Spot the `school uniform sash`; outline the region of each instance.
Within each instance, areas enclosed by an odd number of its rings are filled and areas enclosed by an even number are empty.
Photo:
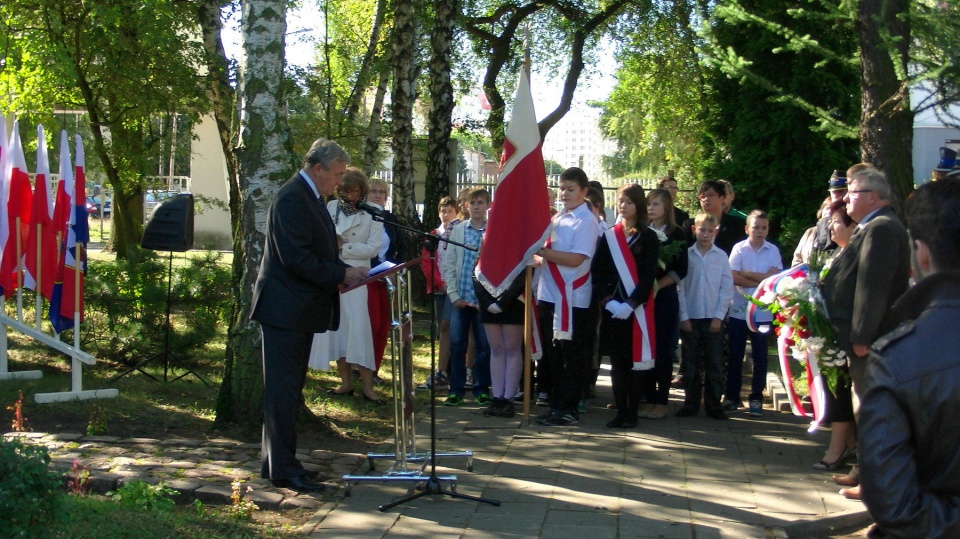
[[[572,340],[573,332],[573,312],[572,297],[574,291],[586,284],[590,277],[590,264],[582,264],[577,268],[577,272],[569,282],[564,279],[557,264],[549,261],[544,261],[546,266],[559,290],[560,298],[559,304],[555,305],[553,322],[554,328],[553,339],[562,340]],[[552,230],[550,235],[546,241],[545,247],[550,248],[554,234]]]
[[[653,368],[655,355],[654,318],[654,292],[651,286],[651,293],[645,302],[634,310],[632,330],[632,355],[634,366],[642,370],[647,370]],[[638,283],[636,262],[630,249],[622,223],[619,223],[603,232],[609,246],[613,261],[625,291],[628,296],[633,292]]]

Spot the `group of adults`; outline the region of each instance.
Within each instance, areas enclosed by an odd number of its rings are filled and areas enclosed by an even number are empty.
[[[831,465],[856,452],[860,470],[833,477],[851,498],[862,498],[876,521],[875,536],[960,537],[960,424],[954,411],[960,408],[960,332],[955,331],[960,313],[960,177],[945,177],[919,187],[904,204],[909,234],[892,208],[893,192],[884,173],[863,162],[830,178],[831,204],[799,253],[833,249],[832,260],[821,282],[822,295],[840,344],[847,350],[850,383],[850,415],[830,416],[836,436],[820,464]],[[337,360],[343,384],[333,392],[348,393],[352,366],[359,366],[365,397],[377,363],[371,320],[356,315],[369,312],[369,298],[340,293],[340,288],[365,280],[371,260],[382,255],[369,236],[386,235],[381,225],[366,223],[367,237],[353,227],[365,220],[352,201],[367,194],[362,174],[350,168],[348,154],[332,140],[318,139],[307,152],[302,169],[282,186],[270,205],[261,269],[253,292],[252,316],[262,328],[264,385],[262,475],[277,484],[305,492],[323,489],[297,459],[295,423],[312,351],[321,346],[326,361]],[[573,171],[560,181],[563,209],[553,216],[549,241],[536,253],[535,262],[542,265],[540,293],[546,352],[555,369],[551,411],[540,418],[543,425],[576,424],[575,406],[590,349],[573,334],[595,332],[599,312],[599,352],[611,358],[617,414],[609,426],[626,427],[639,416],[638,406],[648,404],[653,418],[667,390],[676,339],[671,288],[684,278],[676,266],[658,267],[659,251],[667,241],[679,241],[687,226],[678,226],[669,179],[647,195],[636,185],[624,186],[618,193],[619,222],[601,235],[599,221],[585,213],[586,177]],[[744,221],[723,206],[729,191],[721,184],[705,181],[697,195],[703,212],[719,225],[714,244],[722,249],[744,239]],[[363,358],[356,358],[352,343],[356,332],[368,332],[362,344]],[[584,286],[584,274],[592,277],[588,301],[574,292]],[[643,345],[658,340],[654,358]],[[323,201],[339,189],[339,197],[328,204]],[[544,279],[557,293],[544,292]],[[911,264],[916,285],[909,287]]]

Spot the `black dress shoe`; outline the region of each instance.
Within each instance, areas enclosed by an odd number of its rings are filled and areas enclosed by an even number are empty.
[[[320,492],[326,489],[324,485],[315,481],[306,475],[299,476],[283,480],[274,480],[273,482],[274,486],[291,489],[301,493],[310,492]]]
[[[693,406],[684,405],[681,409],[677,411],[675,415],[678,417],[685,417],[696,416],[699,410]]]
[[[336,390],[337,389],[330,389],[325,392],[329,395],[336,396],[352,396],[354,395],[354,391],[355,390],[351,389],[345,392],[341,392]]]

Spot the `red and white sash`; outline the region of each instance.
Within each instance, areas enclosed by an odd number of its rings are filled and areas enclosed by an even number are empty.
[[[572,298],[574,290],[584,286],[590,279],[590,264],[585,263],[578,267],[573,277],[569,282],[564,279],[557,264],[545,260],[546,267],[558,288],[560,296],[560,303],[554,306],[554,339],[561,340],[572,340],[573,332],[573,309]],[[545,247],[550,248],[555,233],[551,230],[551,234],[546,241]]]
[[[639,370],[646,370],[652,368],[655,356],[654,319],[654,292],[651,286],[651,291],[646,301],[635,309],[633,318],[635,322],[632,328],[632,357],[635,364],[640,363]],[[618,223],[604,232],[612,257],[620,278],[624,285],[625,292],[629,296],[637,286],[638,282],[636,263],[630,250],[622,223]]]

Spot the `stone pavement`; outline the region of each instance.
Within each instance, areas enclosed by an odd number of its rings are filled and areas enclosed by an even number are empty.
[[[411,492],[416,482],[361,481],[350,486],[350,496],[329,498],[304,529],[313,529],[312,537],[393,538],[419,536],[469,538],[495,537],[588,538],[823,537],[839,531],[862,529],[871,522],[862,504],[841,498],[828,473],[810,467],[821,458],[829,437],[829,429],[807,435],[807,421],[767,407],[762,417],[751,417],[743,410],[732,412],[728,421],[712,420],[701,413],[698,417],[643,420],[635,430],[615,430],[604,427],[615,412],[594,406],[575,427],[522,426],[521,419],[484,418],[480,407],[470,402],[458,408],[437,406],[437,451],[473,451],[473,472],[462,457],[439,459],[438,476],[456,474],[456,492],[501,501],[500,506],[430,494],[380,513],[378,508]],[[418,451],[429,451],[429,416],[423,413],[417,424]],[[610,402],[609,380],[601,374],[598,404]],[[393,461],[379,461],[372,475],[382,477]],[[671,412],[679,406],[682,394],[673,391]],[[531,417],[546,409],[531,408]]]
[[[306,468],[319,471],[329,488],[321,495],[301,495],[259,479],[259,446],[224,439],[186,440],[121,439],[70,434],[17,433],[5,435],[24,437],[49,447],[55,468],[67,474],[75,459],[90,470],[92,491],[107,492],[136,477],[155,483],[163,480],[181,493],[177,502],[230,503],[231,481],[239,477],[254,489],[251,498],[263,509],[306,508],[318,511],[301,529],[314,537],[394,538],[412,536],[472,538],[491,537],[592,538],[823,537],[838,531],[861,529],[871,522],[861,503],[842,499],[828,473],[812,469],[829,440],[829,429],[807,435],[807,421],[767,407],[762,418],[749,417],[744,410],[733,412],[727,422],[704,417],[677,418],[672,415],[683,397],[672,391],[671,415],[661,420],[642,420],[637,429],[617,430],[604,427],[615,412],[601,407],[611,401],[608,376],[602,370],[595,405],[576,426],[564,428],[524,425],[520,419],[486,418],[472,401],[455,408],[437,405],[437,451],[473,451],[471,472],[464,457],[438,458],[438,476],[456,475],[456,483],[440,482],[444,489],[501,501],[500,506],[430,494],[381,513],[378,508],[414,491],[417,481],[387,482],[380,479],[393,461],[378,460],[375,472],[368,472],[366,456],[301,448],[299,455]],[[417,416],[417,452],[429,451],[429,412]],[[339,478],[345,474],[370,474],[374,480],[355,482],[345,488]],[[546,409],[531,407],[532,417]]]

